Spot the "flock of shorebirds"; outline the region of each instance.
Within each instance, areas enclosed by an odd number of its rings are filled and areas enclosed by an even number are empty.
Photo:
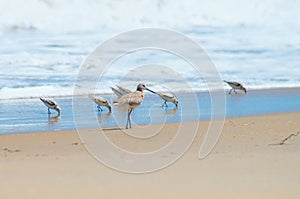
[[[153,93],[158,95],[161,99],[165,100],[161,107],[168,106],[167,102],[173,103],[177,109],[178,104],[178,100],[175,95],[168,93],[155,92],[146,87],[143,83],[137,85],[136,91],[132,91],[126,88],[116,85],[116,87],[111,87],[112,91],[119,97],[113,101],[113,105],[124,105],[128,106],[128,112],[127,116],[126,129],[130,128],[132,127],[131,122],[131,115],[132,111],[142,103],[144,98],[144,94],[143,91],[146,90]],[[107,107],[110,113],[112,111],[112,107],[107,99],[100,97],[96,97],[91,95],[88,97],[97,104],[97,108],[99,112],[104,110],[100,107]],[[43,98],[39,98],[45,105],[48,109],[48,114],[51,114],[50,109],[56,110],[58,114],[56,117],[60,116],[61,109],[58,104],[58,103],[53,100]],[[248,92],[242,84],[238,82],[225,81],[231,88],[229,95],[233,92],[237,94],[237,90],[243,91],[246,93]]]

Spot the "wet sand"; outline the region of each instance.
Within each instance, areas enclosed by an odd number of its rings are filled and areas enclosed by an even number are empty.
[[[300,176],[299,166],[300,162],[300,135],[292,137],[282,145],[277,145],[291,134],[300,131],[300,112],[295,112],[227,119],[221,136],[213,151],[203,160],[198,160],[198,152],[208,125],[208,121],[201,121],[199,130],[196,139],[186,153],[178,161],[166,168],[149,174],[129,174],[118,172],[103,165],[96,160],[87,152],[75,131],[59,131],[0,135],[0,188],[1,198],[46,198],[164,198],[273,198],[299,198]],[[104,130],[109,138],[122,147],[139,152],[152,150],[159,146],[163,146],[172,139],[174,130],[178,127],[178,123],[168,123],[164,129],[154,141],[149,143],[145,140],[138,142],[132,140],[125,136],[118,130]],[[193,126],[193,122],[186,122],[182,125]],[[147,128],[156,129],[155,123]],[[138,128],[132,128],[132,132],[141,130]],[[90,132],[91,128],[83,131]]]

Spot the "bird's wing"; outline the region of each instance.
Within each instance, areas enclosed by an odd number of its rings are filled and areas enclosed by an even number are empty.
[[[231,82],[231,84],[237,87],[240,87],[241,85],[241,83],[237,82]]]
[[[118,85],[116,85],[120,92],[124,94],[123,95],[131,93],[132,91],[126,88],[122,87]]]
[[[163,96],[167,98],[171,98],[170,99],[174,98],[174,95],[169,93],[163,93]]]
[[[173,99],[176,97],[172,94],[166,93],[160,93],[156,92],[161,98],[168,101]]]
[[[141,104],[141,103],[143,100],[144,95],[143,92],[137,91],[124,95],[120,98],[116,100],[114,100],[115,105],[137,105]]]
[[[101,97],[97,97],[99,98],[96,98],[96,101],[100,103],[106,104],[109,102],[107,100]]]
[[[122,92],[115,88],[111,87],[112,90],[119,98],[123,96],[124,94]]]
[[[48,99],[40,98],[40,100],[44,103],[49,105],[50,106],[57,106],[57,103],[55,101]]]
[[[89,98],[95,102],[95,103],[99,105],[103,105],[107,104],[108,106],[109,103],[107,99],[101,97],[89,96]]]
[[[223,81],[225,82],[229,85],[231,86],[235,86],[238,87],[242,85],[238,82],[237,82]]]

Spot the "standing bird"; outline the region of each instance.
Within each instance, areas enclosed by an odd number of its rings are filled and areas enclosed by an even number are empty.
[[[112,90],[118,97],[119,98],[124,95],[132,92],[132,91],[123,87],[116,85],[116,88],[112,87],[111,88]]]
[[[56,102],[53,100],[41,98],[40,99],[45,105],[46,106],[48,107],[48,114],[51,114],[50,109],[53,109],[57,111],[58,113],[57,117],[61,116],[60,115],[60,113],[61,109],[57,103],[58,102]]]
[[[146,90],[151,91],[149,92],[155,93],[155,92],[149,89],[143,83],[139,83],[141,84],[138,84],[136,91],[123,95],[118,99],[116,100],[114,100],[114,105],[127,105],[128,107],[128,113],[127,118],[126,129],[128,129],[128,125],[130,129],[131,127],[131,119],[130,117],[132,112],[134,108],[138,107],[143,101],[144,97],[144,95],[143,91]]]
[[[89,96],[90,99],[94,101],[97,105],[98,110],[99,112],[101,111],[102,113],[103,109],[102,110],[101,106],[104,106],[108,108],[109,109],[109,113],[111,113],[111,109],[112,109],[111,105],[108,101],[108,100],[101,97]]]
[[[178,101],[176,97],[172,94],[162,93],[156,92],[156,94],[164,100],[164,104],[163,102],[162,107],[164,106],[168,107],[167,102],[171,102],[175,104],[176,107],[178,107]]]
[[[238,82],[234,82],[226,81],[224,79],[224,83],[225,81],[231,88],[231,90],[229,92],[230,95],[233,90],[237,95],[236,89],[237,90],[241,90],[245,92],[246,94],[247,92],[247,91],[245,87],[244,88],[242,84]]]

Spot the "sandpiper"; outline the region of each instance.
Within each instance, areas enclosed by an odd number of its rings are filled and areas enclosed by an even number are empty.
[[[111,105],[108,101],[107,99],[101,97],[97,97],[90,95],[89,98],[94,101],[97,105],[98,110],[99,112],[101,111],[102,113],[103,109],[102,110],[101,106],[104,106],[108,108],[109,109],[109,113],[111,113],[112,109],[111,111],[112,108]]]
[[[226,81],[224,79],[224,83],[225,81],[231,88],[231,90],[229,92],[230,95],[233,90],[237,95],[236,89],[237,90],[241,90],[245,92],[246,94],[247,92],[247,91],[245,87],[244,88],[242,84],[238,82],[234,82]]]
[[[175,104],[176,108],[178,105],[178,101],[176,97],[172,94],[168,93],[164,93],[156,92],[155,93],[164,100],[164,104],[163,102],[162,107],[164,106],[168,107],[167,102],[171,102]]]
[[[48,114],[51,114],[50,109],[53,109],[57,111],[58,113],[57,117],[58,116],[60,116],[60,113],[61,109],[57,103],[56,101],[48,99],[42,98],[39,99],[45,104],[45,106],[49,107],[48,108]]]
[[[123,95],[118,99],[116,100],[114,100],[114,105],[127,105],[128,107],[128,113],[127,118],[126,129],[128,129],[128,125],[130,129],[131,127],[131,120],[130,116],[134,108],[138,107],[143,101],[144,97],[144,95],[143,91],[146,90],[151,91],[149,92],[155,93],[155,92],[149,89],[143,83],[139,83],[141,84],[138,84],[136,91]]]

